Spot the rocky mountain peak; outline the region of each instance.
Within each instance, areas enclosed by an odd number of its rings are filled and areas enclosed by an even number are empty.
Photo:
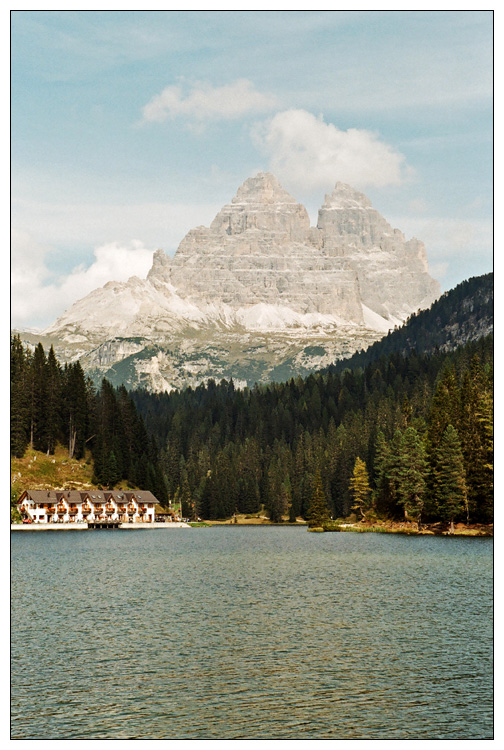
[[[244,382],[267,378],[268,371],[278,374],[280,364],[290,362],[285,375],[327,364],[343,353],[364,347],[416,310],[428,306],[439,294],[439,284],[429,276],[424,245],[415,239],[407,241],[402,232],[390,226],[364,194],[339,181],[321,206],[316,227],[311,227],[306,208],[292,197],[271,173],[260,173],[245,180],[232,200],[221,208],[209,227],[197,226],[183,238],[173,258],[157,249],[147,279],[106,285],[76,303],[45,332],[58,338],[60,348],[87,356],[89,364],[100,368],[116,363],[132,383],[139,373],[156,389],[216,376],[241,377]],[[130,373],[134,357],[136,375]]]
[[[232,200],[232,204],[237,204],[241,203],[250,204],[292,204],[297,205],[297,201],[283,188],[277,179],[273,174],[269,173],[260,172],[256,176],[248,178],[239,188],[236,195]]]
[[[309,230],[310,221],[306,209],[293,198],[280,184],[274,175],[267,173],[259,173],[254,177],[248,178],[238,190],[231,203],[224,206],[209,226],[212,233],[223,233],[229,236],[240,235],[247,232],[269,232],[289,240],[298,240],[304,238],[305,233]]]
[[[334,189],[331,194],[326,194],[324,203],[322,209],[326,210],[347,209],[365,209],[372,208],[372,203],[366,196],[349,185],[341,182],[337,182]]]

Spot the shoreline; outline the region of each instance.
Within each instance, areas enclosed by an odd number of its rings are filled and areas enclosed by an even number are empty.
[[[313,527],[308,530],[313,532],[342,533],[367,533],[400,534],[410,536],[435,536],[485,538],[493,538],[493,524],[479,524],[467,525],[460,523],[455,525],[453,531],[440,524],[425,525],[419,530],[416,523],[385,522],[380,524],[376,523],[362,524],[358,523],[348,524],[327,524],[322,527]]]
[[[322,532],[377,533],[400,534],[412,536],[431,536],[484,537],[493,538],[493,524],[478,524],[468,525],[460,523],[455,525],[454,530],[451,534],[447,525],[438,524],[424,525],[419,531],[416,523],[410,523],[390,521],[363,524],[358,522],[352,523],[328,524],[324,527],[309,527],[307,521],[288,522],[274,523],[264,517],[258,517],[254,519],[238,519],[235,523],[233,519],[219,520],[207,520],[190,524],[195,527],[262,527],[266,526],[281,527],[304,527],[311,532]]]
[[[11,531],[68,531],[91,531],[95,530],[100,531],[104,529],[90,529],[87,523],[63,523],[59,524],[55,523],[33,523],[31,524],[11,524]],[[189,524],[182,522],[172,522],[166,523],[155,522],[151,523],[125,523],[119,524],[116,528],[120,530],[162,529],[179,528],[192,528]]]
[[[116,528],[120,530],[165,529],[186,528],[225,527],[262,527],[266,526],[282,528],[303,527],[311,533],[367,533],[398,534],[410,536],[436,536],[486,538],[493,538],[493,524],[486,525],[478,524],[467,526],[463,524],[456,524],[453,532],[446,528],[431,527],[427,526],[419,530],[415,528],[416,524],[411,524],[392,522],[380,524],[370,524],[348,523],[329,525],[322,527],[309,527],[306,521],[273,523],[267,519],[262,518],[256,521],[249,519],[236,522],[230,520],[204,521],[191,523],[179,522],[129,523],[119,524]],[[58,524],[38,523],[36,524],[11,524],[11,531],[30,532],[59,531],[89,531],[102,529],[89,528],[87,523],[66,523]]]

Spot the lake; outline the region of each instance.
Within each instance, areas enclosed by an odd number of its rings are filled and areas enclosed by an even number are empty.
[[[11,534],[12,572],[12,739],[479,739],[492,737],[493,539],[346,533],[310,533],[304,528],[226,526],[190,529],[71,531]]]

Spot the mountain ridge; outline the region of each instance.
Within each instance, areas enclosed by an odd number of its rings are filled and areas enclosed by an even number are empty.
[[[365,347],[420,308],[425,308],[440,295],[439,284],[429,276],[425,245],[415,238],[407,240],[401,231],[390,226],[364,194],[339,182],[326,196],[315,227],[311,227],[308,213],[270,173],[259,173],[243,182],[232,201],[221,208],[209,227],[198,226],[187,233],[172,259],[158,249],[146,279],[131,277],[127,282],[110,282],[75,303],[43,332],[63,360],[81,359],[83,366],[98,378],[102,372],[113,379],[130,364],[127,383],[129,387],[144,386],[160,390],[198,383],[209,377],[233,377],[245,384],[282,375],[304,374]]]
[[[350,357],[339,361],[328,369],[338,371],[364,367],[382,357],[394,353],[406,355],[413,351],[419,354],[429,354],[436,351],[447,352],[493,333],[494,319],[493,271],[480,276],[471,277],[446,292],[427,309],[414,314],[400,327],[395,329],[373,344],[365,351],[356,352]]]

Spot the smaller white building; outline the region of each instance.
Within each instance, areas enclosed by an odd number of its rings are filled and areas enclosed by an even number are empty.
[[[101,521],[112,521],[124,523],[153,523],[155,518],[155,507],[158,501],[151,492],[138,490],[132,491],[102,491],[94,490],[86,491],[66,490],[62,491],[50,490],[25,490],[18,501],[18,507],[24,521],[34,523],[81,523]]]

